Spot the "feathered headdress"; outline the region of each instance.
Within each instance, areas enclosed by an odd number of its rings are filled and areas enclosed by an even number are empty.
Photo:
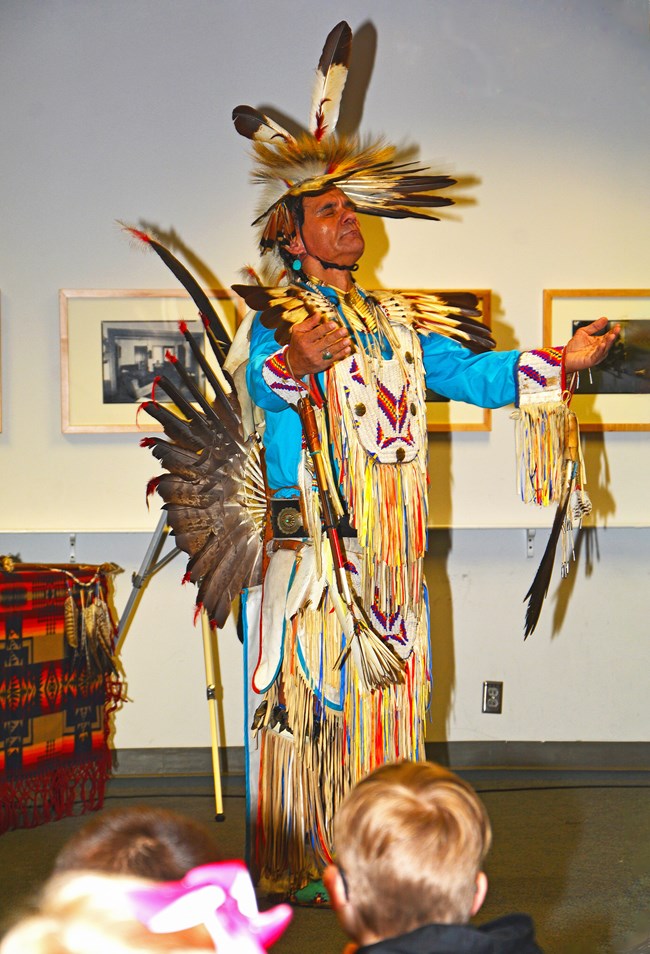
[[[342,20],[328,35],[317,68],[312,97],[308,131],[296,137],[265,115],[250,106],[238,106],[233,111],[234,126],[240,134],[253,141],[254,161],[253,181],[265,186],[259,213],[252,225],[261,227],[260,244],[263,253],[289,241],[295,230],[290,208],[290,198],[319,194],[331,186],[339,187],[355,205],[356,212],[394,218],[435,218],[432,209],[453,204],[453,200],[434,193],[456,183],[449,176],[425,174],[428,170],[416,163],[399,161],[396,147],[379,140],[364,142],[357,136],[346,136],[335,133],[341,100],[347,77],[352,38],[351,28]]]

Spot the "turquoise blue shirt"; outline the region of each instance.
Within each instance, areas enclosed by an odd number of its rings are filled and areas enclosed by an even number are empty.
[[[516,401],[516,374],[520,353],[516,351],[492,352],[476,354],[441,334],[418,335],[422,348],[426,387],[450,399],[461,401],[485,408],[497,408]],[[247,369],[247,385],[253,401],[265,411],[266,425],[264,440],[268,483],[271,488],[283,495],[295,493],[302,442],[301,424],[297,412],[269,387],[263,378],[262,369],[267,358],[279,349],[272,329],[264,328],[257,315],[252,324],[249,361]],[[336,293],[323,286],[322,290],[336,304]],[[385,346],[386,356],[390,356],[390,350]],[[317,377],[323,385],[323,374]]]

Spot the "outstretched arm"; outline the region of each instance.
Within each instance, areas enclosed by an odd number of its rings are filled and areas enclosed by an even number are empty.
[[[619,336],[621,326],[617,323],[607,334],[601,335],[597,334],[607,326],[608,318],[602,317],[587,326],[580,328],[569,341],[565,347],[564,351],[565,369],[568,374],[590,368],[602,362]]]

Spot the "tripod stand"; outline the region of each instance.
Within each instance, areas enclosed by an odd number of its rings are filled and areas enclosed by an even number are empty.
[[[209,709],[212,761],[214,783],[216,820],[224,821],[223,803],[219,757],[218,699],[216,680],[217,667],[215,661],[217,657],[217,643],[206,612],[202,609],[201,617],[206,683],[206,692]],[[169,532],[165,513],[163,512],[152,537],[138,572],[132,575],[132,590],[119,620],[117,638],[116,653],[119,648],[142,595],[143,590],[151,577],[170,562],[181,552],[177,547],[173,547],[165,556],[159,559],[164,544]]]

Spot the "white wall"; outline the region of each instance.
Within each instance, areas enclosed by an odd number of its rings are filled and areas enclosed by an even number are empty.
[[[60,430],[58,289],[174,287],[157,258],[136,253],[113,223],[119,218],[173,228],[218,283],[228,287],[255,253],[249,223],[256,207],[244,142],[233,130],[229,113],[238,102],[274,106],[296,120],[306,120],[312,71],[328,28],[345,16],[358,36],[361,60],[373,62],[360,129],[419,144],[421,157],[454,174],[477,176],[470,200],[440,224],[369,221],[363,282],[387,286],[492,288],[498,339],[503,348],[541,343],[543,288],[647,288],[650,244],[650,205],[648,185],[650,65],[645,0],[428,0],[314,3],[204,0],[4,0],[0,7],[0,263],[3,425],[0,451],[0,544],[18,539],[24,559],[66,560],[67,531],[78,531],[91,552],[78,559],[115,560],[126,568],[116,593],[121,609],[159,515],[144,506],[144,486],[157,467],[132,434],[63,435]],[[444,585],[430,564],[433,587],[448,586],[448,610],[438,599],[438,671],[455,674],[455,691],[439,691],[435,738],[573,739],[632,740],[647,737],[647,658],[647,593],[649,439],[646,432],[593,435],[586,441],[601,553],[590,578],[579,563],[566,615],[553,636],[549,614],[525,646],[520,643],[521,600],[533,573],[517,527],[550,525],[551,514],[528,511],[515,498],[511,423],[506,409],[494,414],[492,432],[433,439],[432,513],[436,524],[456,526]],[[181,561],[163,571],[143,601],[123,649],[133,703],[118,715],[116,743],[120,748],[209,744],[199,635],[191,626],[191,592],[180,589]],[[224,664],[228,745],[240,744],[241,677],[233,634]],[[507,713],[489,722],[480,715],[476,683],[504,675]]]

